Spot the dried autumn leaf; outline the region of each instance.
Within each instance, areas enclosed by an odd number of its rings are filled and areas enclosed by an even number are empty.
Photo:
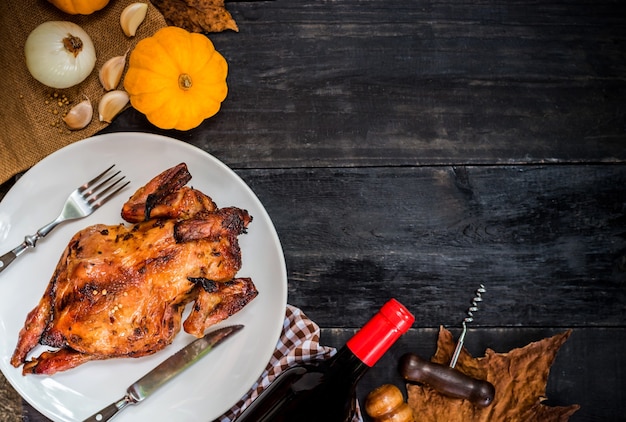
[[[190,32],[221,32],[229,29],[235,31],[239,31],[235,21],[224,5],[224,0],[151,0],[152,4],[162,13],[166,21],[169,25],[183,28]]]
[[[523,421],[564,422],[579,409],[578,405],[563,407],[551,407],[541,404],[546,399],[545,390],[551,366],[559,349],[571,334],[571,330],[502,354],[487,348],[484,358],[474,358],[463,348],[455,368],[472,377],[489,381],[495,386],[496,394],[491,406],[484,408],[476,407],[466,400],[454,399],[444,396],[427,386],[407,384],[408,403],[419,421],[461,421],[468,422],[491,421]],[[449,363],[455,348],[455,344],[452,334],[441,326],[436,351],[431,361],[444,364]]]

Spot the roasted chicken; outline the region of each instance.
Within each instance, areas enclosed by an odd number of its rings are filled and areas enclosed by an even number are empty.
[[[207,328],[239,311],[257,295],[256,287],[250,278],[235,278],[242,261],[237,237],[244,233],[252,219],[247,211],[237,208],[218,208],[209,196],[185,186],[191,177],[185,164],[181,163],[157,176],[136,192],[123,206],[122,216],[130,225],[121,224],[116,226],[94,225],[75,234],[64,251],[40,302],[28,315],[11,360],[12,365],[18,367],[23,364],[23,373],[49,374],[69,369],[88,361],[122,357],[138,357],[154,353],[169,345],[180,330],[183,312],[188,303],[194,302],[189,315],[182,325],[186,332],[201,338]],[[27,361],[28,354],[39,344],[52,347],[57,351],[47,351]]]

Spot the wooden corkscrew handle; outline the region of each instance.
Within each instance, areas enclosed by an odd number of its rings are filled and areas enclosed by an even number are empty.
[[[462,373],[451,367],[425,360],[412,353],[407,353],[401,357],[399,365],[399,370],[404,379],[410,382],[424,383],[441,393],[449,397],[465,399],[480,407],[485,407],[491,404],[495,395],[495,389],[493,385],[487,381],[476,379]]]

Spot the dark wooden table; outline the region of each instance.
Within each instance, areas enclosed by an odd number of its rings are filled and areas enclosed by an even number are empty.
[[[470,353],[480,357],[488,347],[501,353],[571,328],[573,332],[553,365],[546,392],[551,405],[581,404],[572,421],[626,421],[626,104],[626,9],[622,1],[447,1],[397,0],[289,1],[227,2],[241,31],[209,35],[230,64],[229,94],[219,114],[190,132],[159,131],[132,109],[125,112],[105,131],[148,131],[177,138],[206,150],[234,169],[255,191],[274,222],[284,248],[289,275],[289,303],[299,307],[322,327],[322,344],[340,347],[389,297],[397,297],[417,315],[414,326],[359,383],[360,397],[384,382],[404,386],[395,368],[400,355],[409,350],[428,358],[434,352],[438,327],[443,324],[457,334],[474,290],[483,282],[489,291],[466,339]],[[25,404],[21,415],[25,421],[44,420]]]

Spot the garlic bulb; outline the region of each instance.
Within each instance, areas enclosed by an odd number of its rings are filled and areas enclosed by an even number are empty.
[[[63,118],[64,121],[70,130],[78,130],[82,129],[88,125],[91,121],[93,116],[93,108],[91,103],[89,99],[85,97],[86,99],[72,107]]]
[[[129,101],[129,96],[127,92],[120,90],[115,90],[105,93],[98,106],[99,116],[99,120],[110,123],[116,115],[120,113]]]
[[[120,23],[123,31],[126,36],[131,37],[135,36],[136,31],[145,18],[147,13],[148,7],[147,3],[133,3],[127,6],[122,12],[120,16]]]
[[[61,21],[48,21],[41,24],[30,33],[25,44],[26,65],[29,71],[34,78],[49,87],[61,89],[76,85],[84,80],[92,71],[96,62],[96,52],[92,41],[88,34],[79,26],[71,22]]]
[[[113,57],[106,62],[101,68],[99,72],[99,79],[102,85],[107,92],[117,87],[121,79],[124,69],[126,62],[126,55],[128,54],[128,50],[123,56],[117,56]]]

